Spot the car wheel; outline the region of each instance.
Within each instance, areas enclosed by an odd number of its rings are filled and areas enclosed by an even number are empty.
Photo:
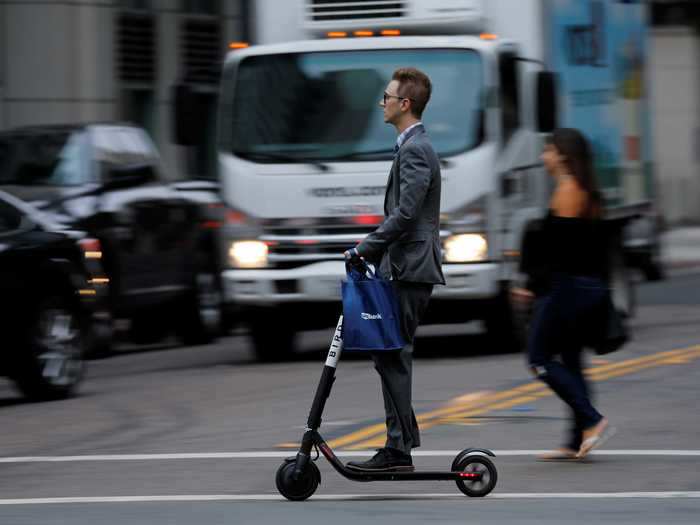
[[[14,376],[15,381],[20,390],[30,399],[39,400],[58,399],[67,397],[73,394],[84,375],[85,365],[83,356],[87,330],[86,318],[72,299],[60,296],[55,296],[42,300],[35,312],[30,329],[29,351],[20,357],[18,370]]]
[[[187,296],[181,310],[183,314],[176,328],[178,335],[185,345],[208,344],[221,335],[223,320],[223,292],[220,277],[216,271],[197,273],[194,279],[194,283],[191,291]]]

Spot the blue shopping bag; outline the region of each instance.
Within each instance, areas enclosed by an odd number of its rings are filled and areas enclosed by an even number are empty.
[[[366,264],[359,269],[346,263],[347,279],[342,282],[343,318],[343,348],[347,350],[373,351],[394,350],[400,350],[405,346],[400,327],[400,311],[398,302],[391,282],[378,278]]]

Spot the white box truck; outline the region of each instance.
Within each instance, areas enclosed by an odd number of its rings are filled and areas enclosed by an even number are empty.
[[[555,125],[581,129],[593,143],[597,171],[604,192],[608,218],[630,223],[625,229],[636,233],[625,256],[638,255],[637,264],[654,264],[659,250],[654,221],[652,166],[645,63],[647,39],[647,4],[632,0],[343,0],[275,2],[278,8],[260,12],[256,23],[272,36],[275,28],[298,24],[307,40],[258,45],[230,52],[225,61],[220,96],[218,143],[222,196],[228,210],[225,232],[228,268],[223,271],[226,298],[249,323],[258,357],[274,360],[292,349],[297,331],[332,325],[339,312],[340,279],[345,275],[342,254],[382,221],[384,192],[396,137],[394,128],[384,123],[378,101],[395,68],[410,65],[425,71],[433,81],[433,94],[423,119],[442,164],[442,225],[446,285],[436,287],[425,323],[462,323],[480,318],[497,345],[516,344],[507,290],[510,284],[521,279],[518,263],[526,247],[526,231],[545,215],[552,186],[539,158],[545,136]],[[623,253],[612,250],[618,308],[631,313],[634,287],[623,264]]]

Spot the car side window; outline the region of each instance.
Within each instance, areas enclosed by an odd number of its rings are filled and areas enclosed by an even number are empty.
[[[0,234],[6,234],[20,229],[23,221],[23,214],[17,209],[5,202],[0,200]]]
[[[51,185],[66,186],[77,186],[90,182],[89,156],[86,132],[77,132],[72,134],[59,154],[57,165],[46,183]]]
[[[42,132],[11,135],[6,135],[0,139],[0,181],[4,184],[16,184],[26,186],[79,186],[89,181],[89,159],[84,132],[70,132],[63,130],[47,130]]]

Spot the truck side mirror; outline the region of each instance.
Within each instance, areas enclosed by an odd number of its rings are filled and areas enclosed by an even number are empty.
[[[541,71],[537,73],[536,82],[536,102],[537,130],[542,133],[548,133],[553,131],[558,125],[558,113],[556,77],[555,73],[547,71]]]
[[[205,130],[206,120],[206,114],[200,106],[200,97],[188,84],[182,83],[173,86],[172,90],[173,100],[172,131],[172,139],[174,143],[181,145],[189,146],[198,144],[202,139]]]

